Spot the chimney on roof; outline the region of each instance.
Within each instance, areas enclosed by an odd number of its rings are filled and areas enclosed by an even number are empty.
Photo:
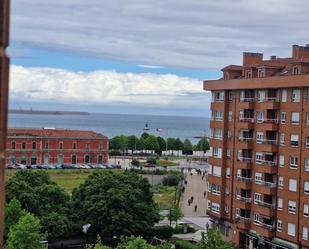
[[[244,52],[243,55],[243,66],[248,66],[253,64],[262,62],[263,58],[263,54],[261,53]]]
[[[276,60],[276,56],[275,55],[271,55],[273,56],[270,56],[271,61],[272,60]]]
[[[309,58],[309,47],[307,43],[306,46],[293,45],[292,48],[292,54],[293,58],[298,59],[305,58]]]

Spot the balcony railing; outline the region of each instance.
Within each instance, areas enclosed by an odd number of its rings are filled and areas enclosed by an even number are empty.
[[[251,138],[249,137],[239,137],[238,140],[242,142],[246,142],[251,143],[253,140],[252,136]]]
[[[242,156],[238,157],[238,160],[244,162],[252,162],[252,158],[248,157],[240,157]]]
[[[270,208],[275,208],[275,205],[274,204],[261,201],[259,201],[255,203],[259,204],[257,205],[264,207],[269,208],[272,209]]]
[[[256,159],[256,163],[258,164],[262,164],[272,166],[276,166],[276,162],[275,161],[271,161],[260,159]]]
[[[268,229],[269,230],[273,230],[274,228],[274,226],[272,225],[267,224],[263,223],[260,223],[259,225],[264,228]]]
[[[262,103],[267,102],[279,102],[280,98],[278,97],[265,97],[267,98],[259,99],[258,98],[258,102]]]
[[[254,102],[255,99],[254,98],[250,98],[244,97],[239,99],[241,100],[239,101],[244,102]]]
[[[256,143],[257,142],[259,144],[267,144],[272,145],[276,144],[276,140],[264,139],[257,139]]]
[[[245,122],[254,123],[254,118],[250,117],[239,117],[239,121],[241,122]]]
[[[241,176],[237,176],[237,180],[243,182],[248,183],[252,181],[252,178],[245,177]]]
[[[275,188],[276,187],[276,183],[264,181],[262,180],[255,180],[256,185],[257,184],[262,185],[268,188]]]
[[[277,124],[278,123],[278,119],[275,119],[268,118],[264,119],[257,119],[257,123],[266,123]]]
[[[243,222],[246,223],[250,223],[251,221],[250,217],[245,217],[238,215],[236,215],[236,219],[237,218]]]
[[[251,203],[251,198],[240,196],[242,195],[236,195],[236,199],[247,203]]]

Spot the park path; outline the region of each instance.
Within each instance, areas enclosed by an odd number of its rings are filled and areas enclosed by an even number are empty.
[[[202,181],[202,176],[197,174],[194,170],[193,172],[192,170],[193,174],[192,177],[188,171],[186,179],[187,180],[187,184],[179,205],[182,210],[184,217],[197,217],[206,216],[207,202],[206,180],[206,176]],[[188,201],[191,197],[192,195],[194,198],[193,202],[189,207],[188,202]],[[195,205],[197,205],[197,210],[195,213]],[[204,191],[206,191],[206,195],[204,199]]]

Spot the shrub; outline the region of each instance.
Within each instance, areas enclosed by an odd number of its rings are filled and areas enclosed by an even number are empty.
[[[136,159],[133,159],[131,162],[132,165],[136,167],[139,167],[140,165],[140,161]]]
[[[153,236],[156,236],[160,238],[171,238],[173,234],[173,228],[171,226],[167,225],[163,225],[161,226],[157,226],[153,227]]]
[[[157,158],[153,156],[149,156],[147,159],[147,163],[154,164],[156,164],[157,159],[155,159]]]
[[[172,174],[170,175],[169,175],[163,179],[163,185],[168,186],[177,186],[181,178],[178,175]]]
[[[174,233],[177,234],[183,234],[184,232],[184,226],[182,225],[176,225],[178,226],[174,227]],[[195,231],[195,229],[191,226],[188,225],[187,228],[187,233],[194,233]]]
[[[121,154],[122,153],[118,150],[113,150],[109,152],[109,155],[112,156],[120,156]]]
[[[175,244],[175,249],[197,249],[197,247],[195,245],[188,241],[181,240],[177,240]]]

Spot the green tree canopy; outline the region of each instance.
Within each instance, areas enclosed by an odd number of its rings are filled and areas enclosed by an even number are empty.
[[[183,150],[184,146],[183,142],[178,138],[177,137],[174,144],[175,150]]]
[[[47,172],[41,171],[28,171],[19,171],[6,183],[6,201],[10,201],[15,198],[19,201],[22,207],[29,212],[35,214],[41,221],[43,229],[48,232],[48,236],[52,238],[62,235],[66,235],[66,233],[70,231],[72,223],[70,218],[71,212],[71,207],[70,196],[61,188],[49,179]]]
[[[222,237],[216,229],[209,229],[206,235],[204,234],[202,234],[202,238],[200,242],[197,245],[197,249],[232,249],[234,248],[230,243],[223,240]]]
[[[5,248],[8,249],[42,249],[46,248],[39,242],[45,239],[44,234],[43,236],[40,232],[41,227],[40,222],[40,220],[28,212],[26,215],[22,216],[19,220],[15,225],[11,227],[8,235],[8,239]]]
[[[177,206],[175,206],[171,208],[170,211],[170,215],[169,219],[172,221],[175,221],[176,222],[176,226],[178,221],[178,220],[183,217],[183,215],[182,210]]]
[[[175,150],[175,138],[170,137],[168,138],[167,139],[167,146],[168,150]]]
[[[198,149],[198,150],[203,151],[204,151],[204,153],[210,148],[209,143],[207,138],[204,138],[200,139],[200,140],[197,145]]]
[[[117,249],[155,249],[157,248],[153,246],[147,243],[148,242],[141,237],[136,237],[132,236],[121,240],[121,241],[117,247]]]
[[[116,136],[110,139],[109,140],[109,149],[112,150],[120,150],[120,137],[118,136]]]
[[[192,151],[193,149],[193,147],[191,141],[189,139],[185,139],[184,142],[183,147],[184,151]]]
[[[159,155],[160,154],[161,155],[163,150],[164,152],[166,149],[166,144],[165,139],[159,136],[158,135],[157,139],[159,146],[159,150],[157,151]]]
[[[146,148],[144,149],[158,151],[160,147],[159,148],[159,144],[158,141],[156,137],[152,135],[149,135],[146,139]]]
[[[109,247],[105,246],[101,243],[101,239],[100,236],[97,236],[97,239],[95,244],[93,245],[86,245],[86,249],[109,249]]]
[[[136,147],[137,149],[138,141],[139,140],[136,136],[132,135],[130,137],[129,135],[127,139],[128,141],[128,149],[133,150],[135,150]]]
[[[96,171],[90,175],[88,179],[79,188],[74,190],[72,196],[76,217],[81,224],[90,223],[93,231],[104,236],[109,237],[115,236],[136,234],[140,235],[149,233],[153,225],[159,218],[157,206],[153,201],[152,194],[150,190],[150,185],[147,180],[134,173],[128,172]]]
[[[141,138],[146,139],[148,138],[149,134],[147,132],[143,132],[143,135],[142,133]]]

